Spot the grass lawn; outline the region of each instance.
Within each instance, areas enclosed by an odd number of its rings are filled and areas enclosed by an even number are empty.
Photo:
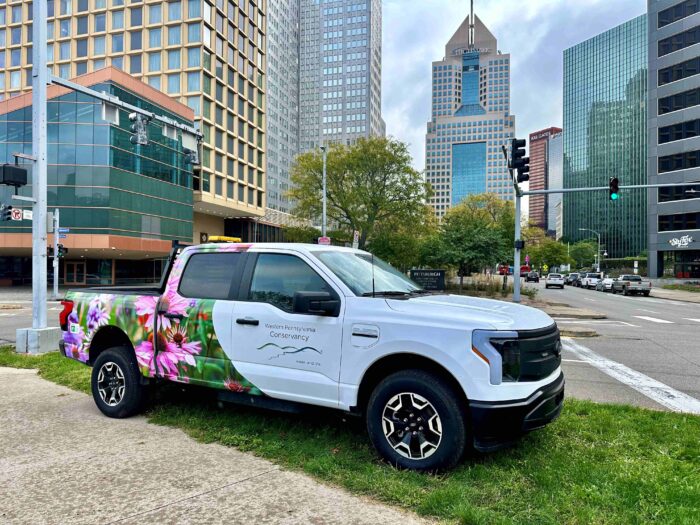
[[[679,285],[670,285],[666,284],[668,285],[663,285],[663,289],[674,290],[679,290],[693,292],[700,293],[700,285],[685,284]]]
[[[449,522],[483,524],[518,523],[526,524],[659,523],[700,524],[700,417],[567,399],[562,417],[553,424],[524,438],[518,446],[493,454],[468,458],[458,469],[439,476],[398,471],[381,463],[371,448],[360,421],[343,422],[340,416],[293,416],[233,406],[218,408],[208,396],[181,394],[177,388],[167,388],[149,410],[150,422],[180,428],[198,440],[237,447],[359,493]],[[89,391],[89,369],[52,353],[41,357],[17,356],[8,348],[0,349],[0,365],[39,369],[42,377],[82,391]]]

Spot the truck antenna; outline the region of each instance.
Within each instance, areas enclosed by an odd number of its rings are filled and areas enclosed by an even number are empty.
[[[374,263],[374,256],[372,252],[371,255],[372,275],[372,296],[374,299],[375,295],[375,282]]]

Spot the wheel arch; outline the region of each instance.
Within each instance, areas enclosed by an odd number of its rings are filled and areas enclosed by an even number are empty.
[[[429,372],[444,380],[459,397],[460,402],[466,411],[468,404],[468,398],[456,377],[443,366],[430,358],[417,354],[400,352],[384,356],[373,363],[363,374],[358,391],[357,401],[353,411],[360,413],[364,413],[371,394],[374,389],[383,379],[392,374],[399,371],[415,369]]]
[[[90,342],[89,356],[89,360],[88,364],[93,365],[101,353],[110,348],[119,347],[124,348],[135,356],[135,351],[131,341],[124,331],[117,327],[110,325],[101,328],[95,333]]]

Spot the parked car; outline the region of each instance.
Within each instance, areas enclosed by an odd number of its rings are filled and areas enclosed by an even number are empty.
[[[555,273],[551,273],[546,276],[545,283],[545,288],[555,287],[559,287],[563,289],[565,285],[565,279],[563,275]]]
[[[598,282],[602,277],[600,273],[586,273],[584,277],[582,278],[581,287],[589,289],[595,289]]]
[[[531,271],[531,267],[528,265],[521,265],[520,270],[520,276],[522,277],[526,277],[529,272]]]
[[[552,318],[540,310],[506,302],[427,292],[400,272],[367,252],[343,247],[297,244],[245,244],[229,243],[174,248],[159,286],[148,288],[105,287],[68,291],[60,315],[62,355],[92,366],[91,389],[96,406],[108,417],[121,418],[139,413],[148,387],[167,380],[217,389],[220,400],[266,408],[300,411],[306,404],[333,408],[363,417],[372,444],[389,463],[405,468],[430,471],[453,467],[469,448],[490,452],[555,419],[561,412],[564,394],[559,331]]]
[[[583,274],[578,274],[578,276],[573,278],[571,284],[572,287],[576,287],[581,288],[582,284],[582,278]]]
[[[599,280],[596,286],[596,290],[599,291],[605,292],[610,291],[612,291],[612,286],[614,282],[614,278],[605,278]]]
[[[629,274],[627,275],[621,275],[613,284],[612,290],[613,294],[620,293],[626,296],[631,294],[634,295],[641,294],[649,297],[652,285],[650,281],[644,280],[638,275]]]
[[[540,277],[538,272],[534,271],[531,271],[526,274],[526,278],[525,281],[528,282],[534,282],[539,283]]]
[[[575,281],[579,279],[580,274],[575,272],[573,273],[569,273],[567,277],[566,276],[565,284],[568,285],[573,285]]]

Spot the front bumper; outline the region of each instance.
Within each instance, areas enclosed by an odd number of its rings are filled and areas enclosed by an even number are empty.
[[[538,390],[526,399],[513,401],[469,401],[469,408],[471,416],[474,447],[481,452],[487,452],[499,449],[512,443],[527,432],[541,428],[554,420],[560,415],[563,405],[565,381],[562,372],[556,380]]]

